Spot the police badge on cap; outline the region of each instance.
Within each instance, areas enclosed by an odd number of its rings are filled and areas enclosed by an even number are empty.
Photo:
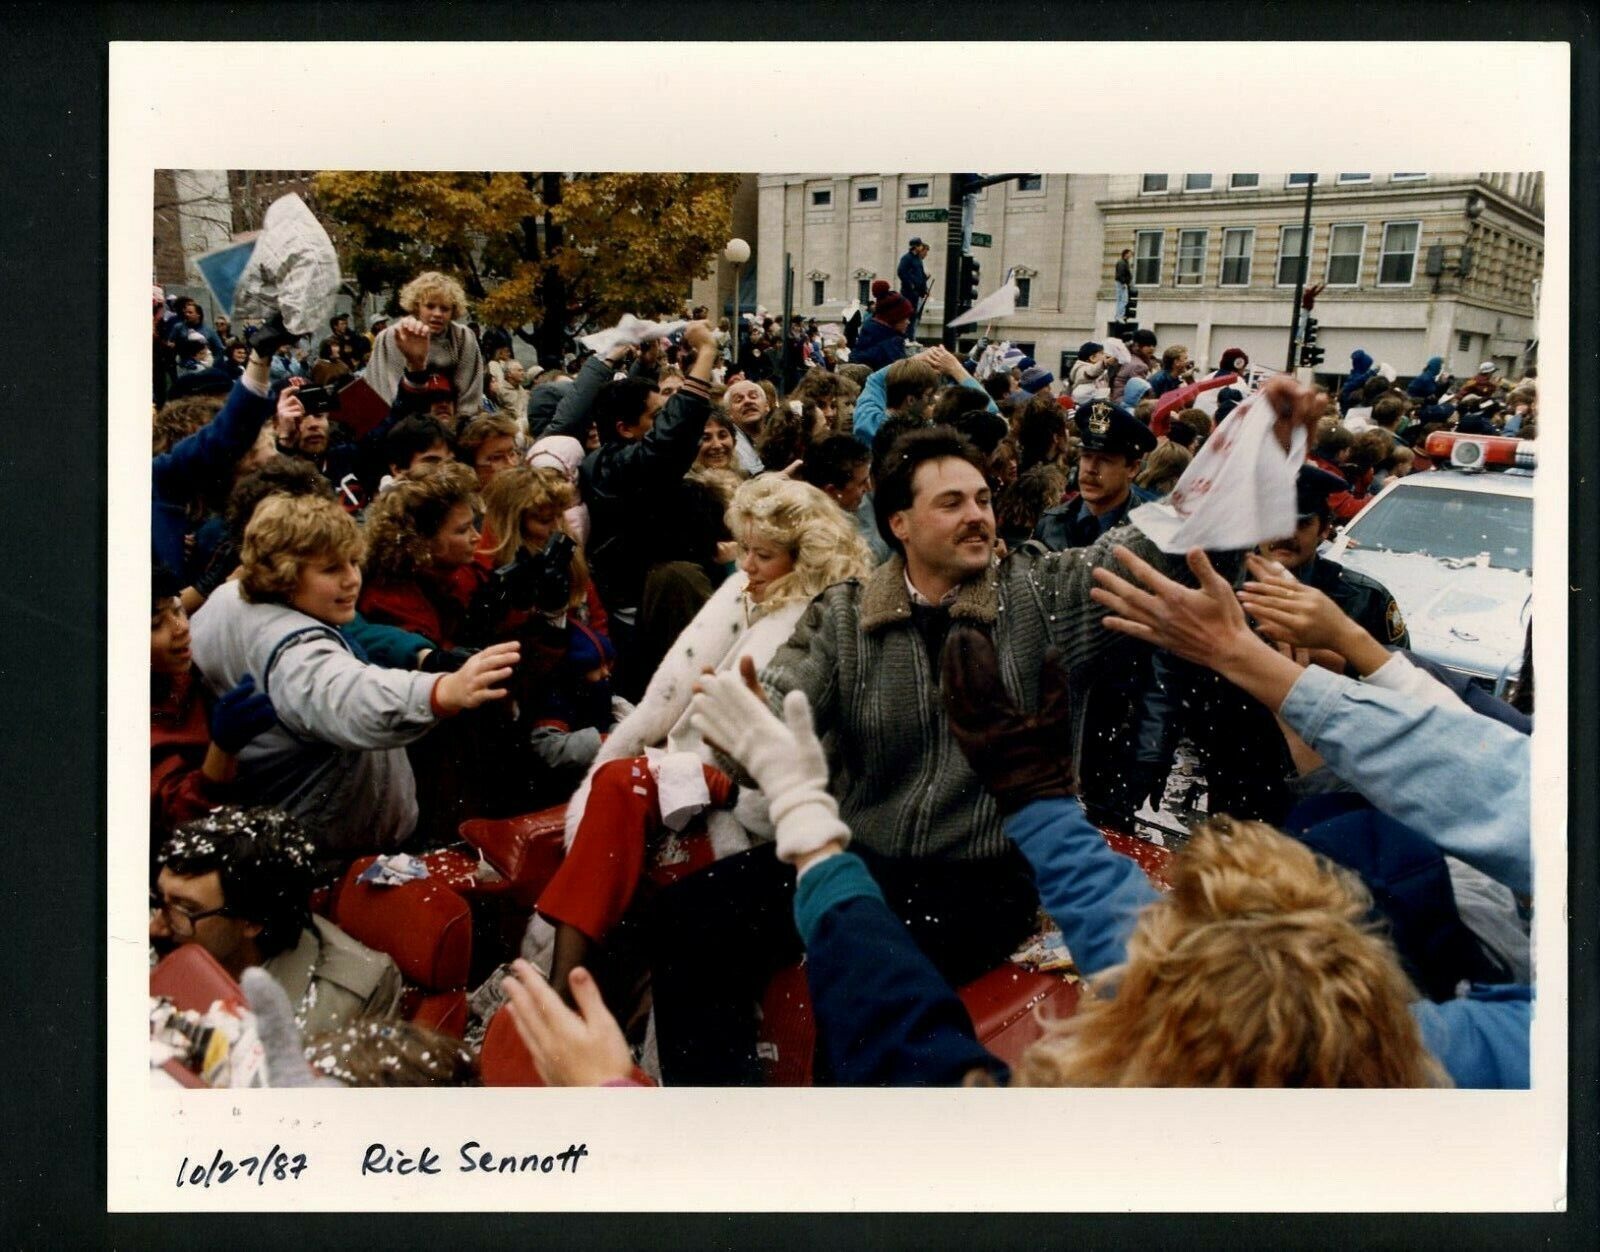
[[[1124,408],[1106,401],[1097,401],[1092,404],[1079,406],[1074,415],[1082,446],[1089,451],[1117,453],[1134,458],[1141,457],[1155,448],[1157,439],[1146,426]]]

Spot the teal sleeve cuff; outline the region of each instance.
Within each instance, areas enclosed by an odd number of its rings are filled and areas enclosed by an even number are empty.
[[[799,879],[794,902],[796,925],[807,947],[811,946],[812,938],[823,917],[833,908],[852,898],[871,897],[883,901],[882,892],[863,861],[853,853],[843,852],[827,858],[811,866]]]

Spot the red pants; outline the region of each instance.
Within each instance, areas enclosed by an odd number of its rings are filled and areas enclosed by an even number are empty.
[[[632,901],[643,873],[647,847],[662,828],[657,787],[644,756],[609,762],[596,771],[591,783],[587,804],[570,849],[537,902],[537,911],[551,921],[572,926],[597,942],[621,919]],[[733,786],[729,777],[711,765],[703,766],[713,808],[726,806]]]

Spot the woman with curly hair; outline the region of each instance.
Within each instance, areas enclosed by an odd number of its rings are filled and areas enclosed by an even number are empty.
[[[832,583],[865,575],[872,562],[854,526],[832,500],[814,486],[766,474],[742,484],[728,509],[727,521],[742,550],[738,571],[727,579],[678,638],[657,670],[637,708],[614,729],[567,809],[567,858],[540,898],[526,948],[554,947],[550,967],[551,984],[565,995],[569,974],[621,919],[639,887],[648,848],[670,817],[676,831],[689,819],[679,799],[676,813],[662,814],[661,795],[695,797],[689,806],[704,809],[715,855],[722,856],[749,847],[749,834],[767,831],[759,793],[746,791],[732,811],[733,783],[715,764],[711,749],[688,725],[687,711],[696,681],[707,668],[721,671],[738,666],[744,657],[762,666],[789,637],[810,599]],[[645,755],[652,748],[664,749],[656,761]]]
[[[449,462],[421,468],[399,479],[369,507],[366,519],[367,551],[360,611],[370,620],[393,625],[423,636],[445,650],[455,647],[469,630],[468,613],[479,580],[471,571],[479,539],[475,513],[479,504],[477,475],[464,464]]]
[[[430,376],[437,375],[449,382],[459,422],[468,420],[482,412],[484,364],[478,342],[465,323],[468,311],[466,293],[457,279],[433,270],[415,277],[401,289],[398,302],[407,315],[379,332],[363,378],[384,402],[393,404],[402,392],[424,392]]]

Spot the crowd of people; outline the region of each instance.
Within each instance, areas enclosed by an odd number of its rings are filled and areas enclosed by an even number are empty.
[[[696,309],[664,335],[530,366],[516,358],[517,332],[475,324],[462,284],[440,271],[418,274],[363,334],[340,312],[321,336],[295,336],[278,317],[245,328],[154,292],[150,851],[152,959],[196,942],[248,990],[263,1016],[284,1010],[323,1081],[470,1083],[474,1048],[405,1021],[395,961],[346,935],[317,905],[355,859],[451,847],[462,822],[565,807],[565,854],[483,1002],[505,1009],[547,1083],[759,1084],[759,1002],[772,976],[804,955],[817,1029],[816,1080],[844,1084],[1526,1086],[1531,1003],[1530,668],[1509,705],[1411,658],[1403,619],[1387,589],[1320,556],[1320,545],[1394,477],[1430,470],[1425,438],[1438,429],[1535,437],[1538,400],[1533,372],[1511,387],[1489,363],[1459,382],[1434,357],[1410,380],[1358,350],[1336,396],[1260,369],[1231,347],[1210,370],[1147,330],[1082,346],[1064,380],[1004,343],[981,338],[965,355],[915,342],[927,247],[915,239],[897,277],[840,329],[755,314],[731,329]],[[1284,449],[1305,432],[1295,530],[1248,551],[1165,555],[1128,516],[1169,493],[1237,406],[1260,393]],[[985,1051],[953,989],[1002,964],[1043,925],[1059,928],[1087,991],[1014,1068]],[[1166,892],[1105,841],[1161,800],[1181,743],[1204,763],[1211,814],[1173,856]],[[310,1070],[278,1058],[273,1082],[302,1086]]]

